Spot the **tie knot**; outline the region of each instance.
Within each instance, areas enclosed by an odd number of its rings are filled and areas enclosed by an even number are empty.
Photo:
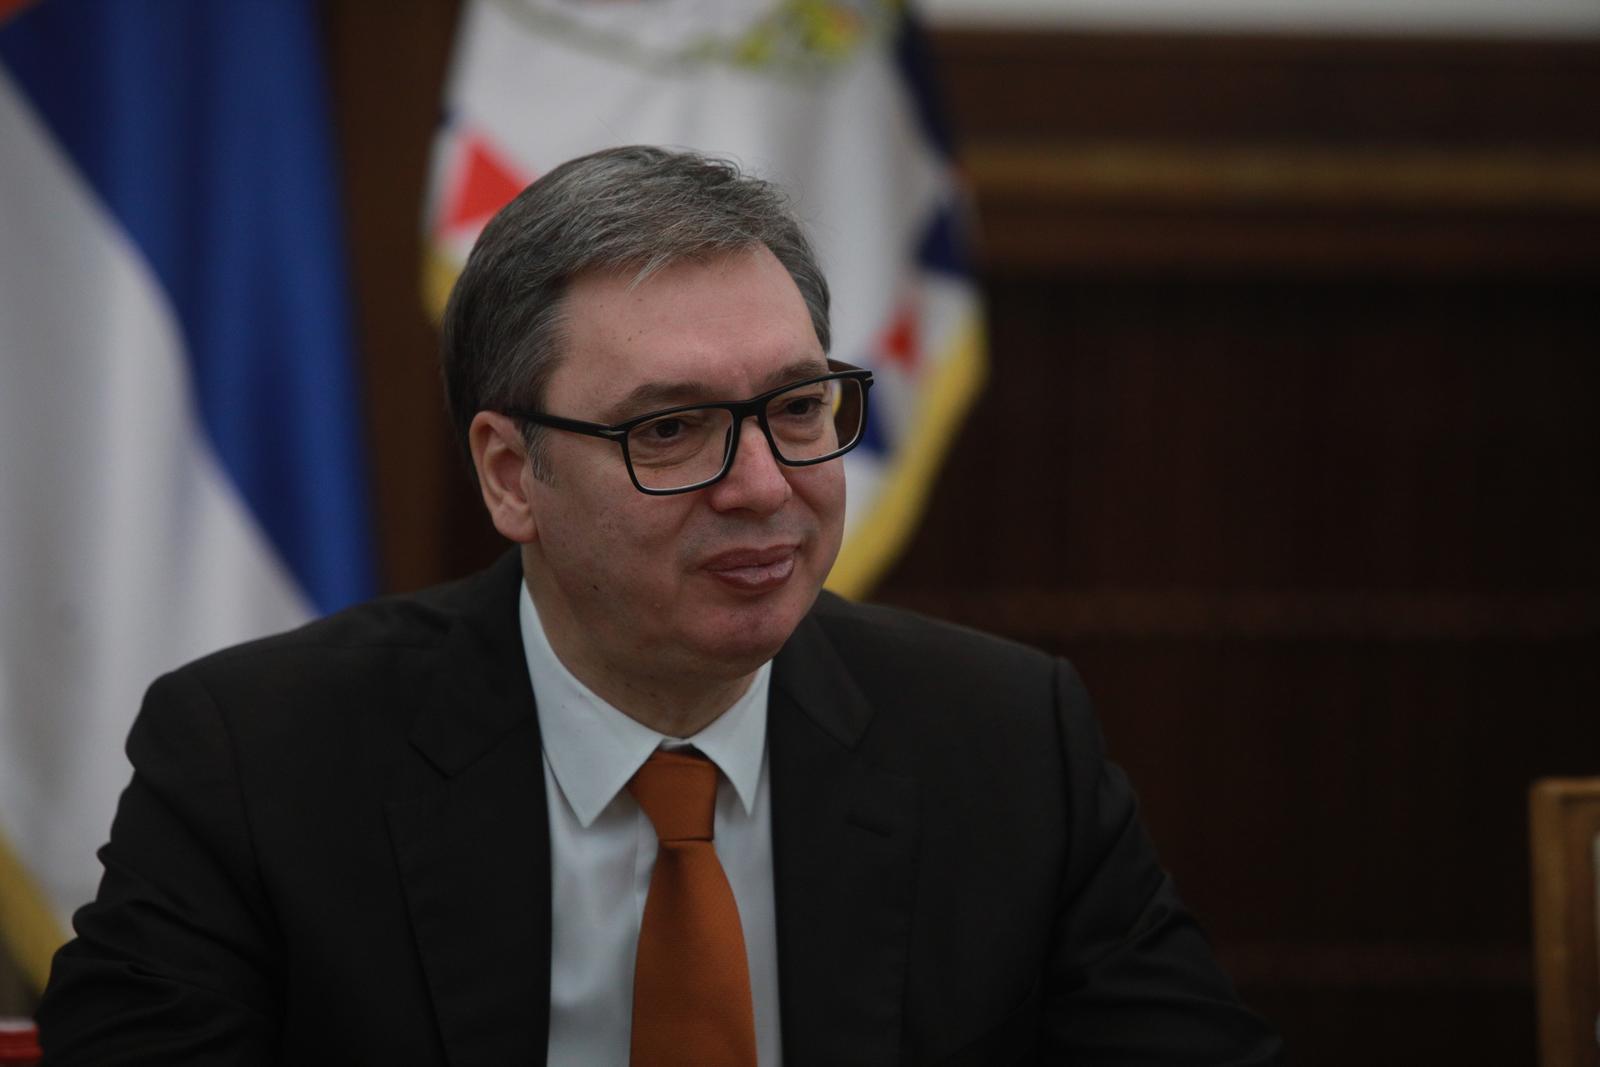
[[[688,840],[710,841],[712,837],[718,773],[716,766],[701,755],[657,750],[630,780],[627,789],[649,818],[661,842]]]

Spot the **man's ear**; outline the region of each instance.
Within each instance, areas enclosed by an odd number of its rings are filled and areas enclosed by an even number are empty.
[[[510,541],[526,544],[537,539],[537,527],[529,494],[529,482],[532,478],[520,426],[513,420],[496,412],[480,411],[469,426],[469,445],[484,502],[496,529]]]

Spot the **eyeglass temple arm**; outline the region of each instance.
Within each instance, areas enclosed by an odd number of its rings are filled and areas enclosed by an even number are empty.
[[[626,431],[611,426],[561,417],[519,408],[513,408],[502,411],[506,416],[539,425],[614,440],[620,439],[626,435]]]

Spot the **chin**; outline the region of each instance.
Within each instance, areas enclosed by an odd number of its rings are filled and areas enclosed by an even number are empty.
[[[733,675],[748,673],[776,655],[805,615],[816,595],[814,590],[802,603],[797,596],[789,595],[774,603],[745,605],[721,615],[717,625],[698,642],[705,658],[727,665]]]
[[[729,666],[731,675],[741,675],[753,670],[777,654],[794,629],[793,625],[786,626],[775,625],[751,627],[717,635],[705,644],[706,657]]]

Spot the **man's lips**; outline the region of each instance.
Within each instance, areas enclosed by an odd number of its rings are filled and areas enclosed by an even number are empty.
[[[724,551],[711,557],[702,565],[704,570],[722,582],[735,588],[747,591],[763,591],[782,585],[793,574],[798,545],[786,544],[759,548],[743,548]]]

